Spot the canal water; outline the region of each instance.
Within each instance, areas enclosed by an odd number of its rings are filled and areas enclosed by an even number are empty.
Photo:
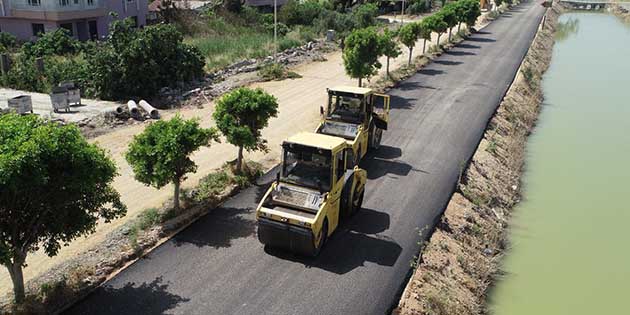
[[[498,315],[561,315],[630,314],[628,302],[630,298],[630,26],[622,24],[616,17],[602,13],[576,13],[563,14],[550,68],[543,81],[545,99],[539,122],[527,146],[528,155],[524,180],[524,201],[516,208],[511,229],[511,249],[505,257],[503,269],[507,274],[498,281],[489,298],[491,313]]]

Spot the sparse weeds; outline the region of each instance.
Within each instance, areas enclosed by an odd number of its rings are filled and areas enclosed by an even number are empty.
[[[527,83],[533,88],[535,88],[537,84],[533,70],[532,71],[531,67],[526,66],[521,69],[521,72]]]
[[[302,76],[295,72],[289,70],[283,65],[279,63],[268,63],[261,67],[258,73],[264,80],[277,80],[290,79],[301,78]]]
[[[488,143],[488,145],[485,150],[493,155],[496,155],[497,153],[497,142],[492,139],[490,139]]]

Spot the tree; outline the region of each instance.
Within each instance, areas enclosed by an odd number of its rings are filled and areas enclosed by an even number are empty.
[[[117,173],[115,164],[102,149],[86,141],[76,126],[43,121],[35,116],[20,116],[13,114],[0,115],[0,263],[7,267],[12,280],[15,299],[16,303],[23,303],[25,296],[23,275],[22,270],[28,253],[36,251],[41,247],[48,256],[56,256],[62,244],[66,244],[76,238],[93,232],[98,221],[102,219],[106,222],[124,215],[127,209],[121,202],[119,194],[111,185]]]
[[[457,22],[457,33],[459,34],[461,28],[461,24],[466,21],[466,13],[468,9],[467,4],[466,5],[467,0],[459,0],[459,1],[448,4],[453,7],[452,8],[455,13],[456,18]]]
[[[458,23],[457,16],[455,11],[454,6],[449,4],[441,9],[438,14],[446,24],[448,29],[449,35],[448,40],[451,41],[452,28]]]
[[[343,57],[344,65],[346,72],[350,77],[359,79],[359,86],[361,86],[362,79],[374,75],[381,66],[378,57],[383,54],[380,52],[379,38],[378,34],[374,28],[370,28],[358,29],[354,30],[344,41]]]
[[[174,210],[179,211],[179,203],[180,185],[186,174],[192,172],[196,172],[197,166],[190,158],[191,154],[202,146],[209,146],[212,140],[219,142],[217,130],[213,128],[206,129],[200,128],[198,119],[184,120],[178,115],[168,121],[158,121],[151,124],[141,133],[135,136],[125,157],[134,171],[135,179],[142,183],[159,189],[170,183],[174,185]]]
[[[428,17],[424,19],[425,23],[429,26],[432,32],[436,32],[438,35],[437,40],[437,44],[439,48],[440,44],[440,38],[443,33],[447,30],[448,26],[446,22],[444,20],[442,14],[439,12],[435,14]]]
[[[391,31],[386,28],[384,32],[380,37],[380,44],[383,55],[387,56],[386,69],[386,73],[389,78],[389,72],[390,58],[396,58],[401,54],[401,50],[396,41],[395,36],[396,38],[396,33]]]
[[[423,21],[422,19],[420,30],[421,28],[419,37],[423,39],[423,48],[422,53],[424,54],[426,50],[426,43],[431,40],[432,28],[429,22],[428,24],[426,19],[424,19]]]
[[[236,168],[238,173],[242,172],[243,149],[250,151],[259,150],[267,151],[266,140],[262,139],[261,131],[268,125],[268,122],[271,117],[276,117],[278,112],[278,106],[277,99],[260,88],[254,90],[247,88],[240,88],[224,95],[217,103],[213,117],[216,123],[217,127],[226,138],[228,142],[238,147],[237,167]]]
[[[355,20],[356,28],[364,28],[372,26],[376,24],[376,18],[378,15],[378,6],[373,3],[366,3],[358,6],[353,9],[352,14]]]
[[[464,21],[467,25],[468,29],[472,31],[475,24],[478,18],[481,14],[480,3],[476,0],[463,0],[464,7],[466,8],[464,16]]]
[[[421,27],[419,23],[408,23],[401,27],[399,31],[399,38],[401,42],[409,49],[409,54],[408,65],[412,64],[411,63],[413,49],[417,41],[421,31]]]

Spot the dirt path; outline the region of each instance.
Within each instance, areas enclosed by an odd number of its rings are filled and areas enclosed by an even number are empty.
[[[259,152],[245,154],[246,158],[262,163],[265,167],[271,167],[279,161],[280,143],[295,132],[315,130],[319,117],[319,106],[326,104],[326,88],[341,85],[357,85],[357,81],[348,77],[344,71],[341,52],[337,51],[326,55],[327,61],[310,63],[296,66],[292,70],[302,75],[299,79],[258,83],[252,84],[252,87],[261,87],[278,98],[279,106],[279,116],[270,121],[269,127],[263,131],[263,136],[268,142],[271,151],[267,154]],[[140,124],[118,129],[90,140],[109,151],[119,168],[120,175],[116,178],[114,186],[122,194],[122,200],[128,207],[128,216],[107,224],[99,224],[95,233],[87,237],[78,239],[61,249],[57,256],[50,258],[41,252],[30,254],[27,260],[28,265],[24,270],[25,281],[29,280],[52,267],[104,241],[108,233],[123,225],[129,218],[133,218],[144,209],[159,206],[171,197],[173,188],[169,185],[159,190],[145,186],[134,179],[132,170],[124,159],[124,154],[133,136],[141,132],[147,124]],[[203,148],[194,154],[194,160],[199,166],[197,173],[189,175],[182,187],[193,187],[201,177],[220,166],[225,162],[236,157],[237,148],[224,142],[220,144],[213,144],[211,148]],[[214,110],[214,103],[205,104],[203,109],[187,108],[176,111],[163,112],[163,118],[168,119],[178,113],[186,118],[199,117],[204,128],[214,125],[211,116]],[[0,297],[12,289],[10,277],[3,267],[0,271]],[[408,61],[408,49],[402,47],[403,54],[390,62],[390,70],[397,69]],[[419,41],[414,49],[414,57],[422,52],[422,41]],[[385,57],[381,61],[383,65],[379,75],[384,75]],[[443,35],[441,39],[443,43],[449,37]],[[432,42],[438,37],[434,34]]]

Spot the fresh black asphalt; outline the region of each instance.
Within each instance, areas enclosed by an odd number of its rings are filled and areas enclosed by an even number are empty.
[[[391,309],[406,282],[412,260],[419,250],[420,232],[433,226],[452,194],[462,166],[473,154],[487,124],[511,82],[531,42],[545,9],[537,2],[532,1],[520,5],[442,56],[391,91],[392,103],[390,130],[384,133],[382,147],[367,158],[365,165],[369,177],[363,208],[352,220],[335,233],[317,259],[307,259],[276,251],[266,251],[256,239],[255,206],[274,175],[268,175],[257,185],[237,195],[116,276],[65,313],[70,314],[385,314]]]

